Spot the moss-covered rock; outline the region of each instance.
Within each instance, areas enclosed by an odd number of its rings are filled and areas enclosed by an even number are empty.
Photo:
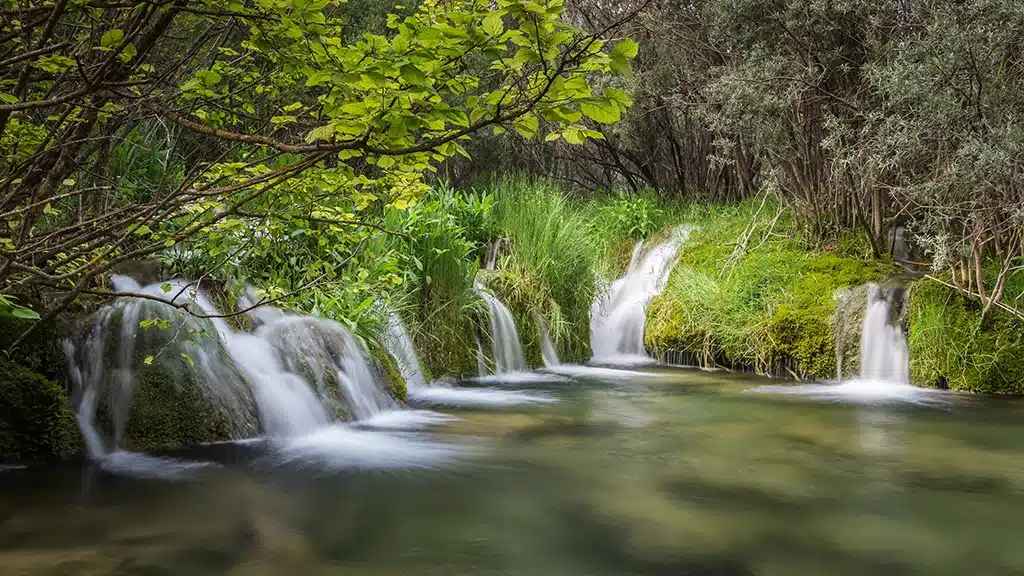
[[[146,451],[184,447],[198,444],[236,439],[245,434],[239,434],[231,415],[211,401],[208,395],[204,394],[195,380],[197,376],[181,378],[180,374],[156,366],[138,372],[127,422],[119,448],[134,451]],[[103,403],[100,408],[98,421],[109,431],[111,425],[111,412],[109,403]]]
[[[61,387],[38,373],[0,357],[0,461],[33,461],[68,457],[80,453],[82,449],[81,438],[73,415],[69,408],[67,396]]]
[[[1001,310],[993,309],[983,318],[979,304],[968,300],[951,289],[929,280],[921,280],[911,288],[907,305],[908,340],[911,362],[911,378],[916,384],[933,387],[947,387],[954,390],[996,394],[1024,394],[1024,324]]]
[[[123,344],[122,339],[110,336],[122,334],[123,309],[104,310],[106,339],[103,344],[96,423],[104,437],[117,440],[119,449],[142,451],[178,448],[191,445],[249,437],[259,433],[254,400],[247,384],[215,337],[212,329],[207,323],[157,304],[144,303],[142,312],[135,317],[135,321],[157,318],[169,319],[172,323],[166,328],[155,326],[137,329],[128,369],[130,396],[126,422],[118,440],[116,429],[114,400],[124,372],[119,364]],[[85,362],[87,358],[77,358],[76,362]]]
[[[406,383],[398,367],[397,363],[381,344],[375,342],[371,342],[370,349],[371,360],[382,379],[388,392],[396,399],[403,402],[407,399],[407,390]]]

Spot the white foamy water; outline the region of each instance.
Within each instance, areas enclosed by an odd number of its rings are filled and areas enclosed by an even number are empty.
[[[532,384],[566,382],[568,379],[546,370],[544,371],[523,371],[499,373],[470,379],[473,382],[484,384],[512,386],[520,386]]]
[[[175,480],[186,479],[203,470],[217,467],[216,463],[191,461],[149,455],[141,453],[122,451],[114,451],[100,458],[97,463],[102,470],[114,474],[140,478]]]
[[[472,451],[469,447],[418,433],[380,431],[360,429],[342,424],[336,424],[318,430],[310,434],[288,439],[277,445],[275,453],[286,463],[317,467],[329,471],[339,471],[349,469],[386,469],[437,468],[458,458],[471,455]]]
[[[633,380],[645,378],[657,379],[663,376],[655,373],[623,369],[571,364],[563,364],[556,366],[543,368],[543,371],[561,376],[565,376],[573,378],[593,378],[605,380]]]
[[[409,400],[418,404],[434,406],[443,406],[473,408],[501,408],[530,405],[555,403],[556,399],[549,395],[538,392],[533,392],[514,390],[506,390],[495,388],[460,388],[436,386],[409,393]]]
[[[540,314],[535,314],[534,317],[538,328],[541,346],[542,358],[545,366],[550,368],[561,364],[559,357],[550,336],[547,325],[543,318]]]
[[[405,381],[407,390],[414,390],[426,387],[427,385],[413,342],[400,316],[395,311],[390,311],[385,328],[384,336],[382,340],[389,353],[395,360],[400,373]]]
[[[274,441],[310,434],[329,425],[343,413],[355,419],[370,419],[380,412],[398,409],[400,405],[388,394],[375,375],[360,345],[343,325],[329,320],[262,307],[250,313],[257,328],[253,333],[236,331],[222,318],[201,319],[175,308],[174,304],[187,305],[196,315],[220,315],[208,297],[191,284],[179,279],[142,286],[129,278],[114,276],[117,291],[147,295],[173,303],[165,303],[143,298],[122,297],[97,313],[92,329],[81,340],[65,342],[77,418],[91,458],[119,469],[148,461],[142,456],[126,456],[121,445],[131,411],[138,372],[144,370],[142,352],[151,354],[144,364],[157,363],[172,378],[195,386],[209,404],[234,426],[236,439],[262,434]],[[101,401],[109,407],[114,433],[113,438],[103,438],[94,422]],[[168,323],[169,327],[143,327],[146,322]],[[251,294],[243,299],[243,307],[252,298]],[[108,369],[108,355],[115,359]]]
[[[487,304],[489,311],[489,322],[492,339],[492,354],[496,374],[526,371],[527,366],[516,324],[509,309],[483,285],[477,282],[476,287],[477,294]]]
[[[644,343],[644,334],[646,322],[646,308],[650,301],[662,291],[666,285],[679,248],[689,235],[691,228],[681,227],[673,233],[669,239],[643,254],[643,242],[638,242],[634,249],[630,264],[624,276],[613,282],[607,290],[596,297],[591,310],[591,344],[593,360],[600,363],[620,363],[623,358],[640,357],[647,358]]]
[[[450,423],[458,420],[456,416],[428,410],[394,410],[379,413],[368,419],[352,423],[353,427],[381,430],[399,430],[412,431]]]

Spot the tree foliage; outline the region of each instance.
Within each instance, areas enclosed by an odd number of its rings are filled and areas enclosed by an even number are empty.
[[[0,35],[0,213],[0,297],[41,289],[61,295],[48,310],[53,315],[82,294],[110,295],[99,280],[121,262],[169,253],[201,255],[205,271],[236,266],[241,258],[265,263],[254,269],[270,277],[285,265],[291,284],[335,280],[354,250],[379,230],[387,212],[409,208],[424,192],[438,161],[466,152],[463,144],[477,131],[511,129],[530,139],[544,126],[548,137],[579,143],[601,135],[581,124],[585,116],[602,122],[618,118],[631,102],[623,91],[592,87],[591,79],[623,67],[636,50],[629,42],[606,47],[603,39],[620,21],[588,35],[565,21],[563,0],[429,1],[387,16],[380,30],[350,26],[351,11],[338,0],[157,0],[116,4],[91,0],[48,0],[28,3],[5,0]]]
[[[599,128],[605,137],[581,147],[547,150],[528,145],[517,155],[587,188],[655,188],[668,197],[695,196],[718,202],[740,199],[767,190],[796,212],[807,238],[829,242],[845,229],[861,230],[878,256],[891,252],[902,228],[918,249],[915,260],[987,309],[1006,304],[1024,319],[1024,308],[1006,302],[1007,276],[1020,273],[1024,257],[1024,197],[1020,181],[1024,147],[1020,126],[1024,103],[1024,6],[1011,0],[884,2],[865,0],[810,2],[799,0],[666,0],[648,5],[624,32],[639,40],[639,51],[628,86],[636,103],[617,126]],[[576,0],[570,4],[571,17],[592,26],[612,21],[637,5]]]

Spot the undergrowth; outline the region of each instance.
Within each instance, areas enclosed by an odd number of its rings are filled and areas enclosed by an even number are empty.
[[[663,292],[648,308],[647,346],[660,356],[677,355],[707,366],[723,366],[751,369],[761,373],[802,378],[827,378],[835,375],[835,350],[832,317],[838,289],[881,279],[892,273],[891,266],[841,254],[836,247],[812,248],[801,241],[797,225],[786,211],[778,211],[772,202],[753,199],[734,206],[691,206],[684,219],[697,227],[680,249],[678,261]]]
[[[1024,331],[1020,321],[996,307],[983,318],[980,304],[963,298],[952,289],[930,280],[922,280],[915,284],[909,295],[907,318],[909,330],[908,344],[910,351],[912,380],[919,385],[982,393],[1024,393]],[[1024,273],[1019,271],[1009,277],[1006,289],[1008,293],[1021,293],[1024,289]]]

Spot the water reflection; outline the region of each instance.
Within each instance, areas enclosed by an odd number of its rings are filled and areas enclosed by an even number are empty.
[[[802,396],[746,393],[756,382],[739,375],[661,370],[662,378],[606,381],[544,390],[562,401],[524,410],[478,411],[462,409],[448,422],[431,417],[432,428],[411,432],[336,427],[289,447],[218,445],[164,457],[184,462],[215,461],[220,464],[178,481],[130,477],[94,469],[84,483],[78,464],[0,472],[0,562],[5,574],[555,574],[621,575],[626,574],[1006,574],[1024,571],[1024,554],[1015,537],[1024,527],[1024,467],[1019,463],[1024,437],[1020,402],[977,399],[947,403],[942,409],[905,402],[838,402]]]

